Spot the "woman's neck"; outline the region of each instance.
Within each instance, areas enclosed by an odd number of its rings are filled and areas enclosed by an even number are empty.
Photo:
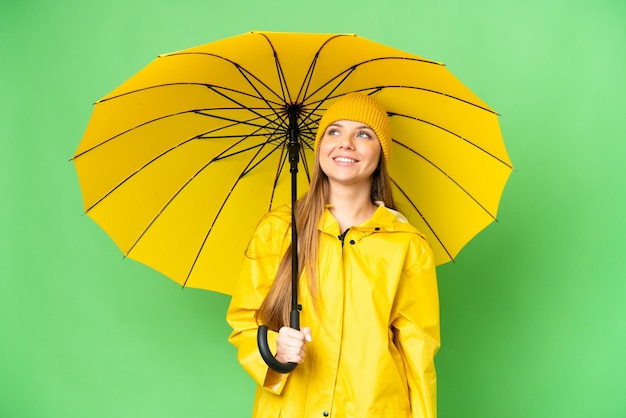
[[[344,187],[331,187],[329,202],[331,206],[331,212],[338,222],[341,232],[355,225],[361,224],[372,217],[377,208],[375,204],[371,202],[370,193],[370,185],[366,188]]]

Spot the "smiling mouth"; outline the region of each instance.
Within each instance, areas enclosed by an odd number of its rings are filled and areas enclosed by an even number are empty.
[[[356,160],[344,157],[337,157],[333,159],[337,162],[348,163],[355,163],[358,161]]]

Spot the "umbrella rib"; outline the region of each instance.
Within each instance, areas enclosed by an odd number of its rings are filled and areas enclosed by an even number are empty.
[[[188,272],[183,285],[185,287],[194,269],[206,243],[215,225],[225,206],[240,180],[250,171],[250,167],[252,163],[261,152],[266,143],[262,146],[261,146],[253,156],[237,178],[218,210],[198,250]],[[192,177],[172,198],[157,216],[158,217],[169,204],[182,190],[195,177],[209,165],[207,164]],[[274,149],[280,148],[282,144],[278,144]],[[267,159],[271,152],[261,159]],[[156,219],[156,218],[150,223],[152,224]]]
[[[272,192],[270,197],[268,210],[271,208],[274,200],[274,193],[276,189],[278,181],[284,169],[287,165],[288,159],[288,154],[286,151],[285,142],[283,142],[274,149],[281,147],[281,156],[280,156],[273,184]],[[308,164],[305,153],[303,147],[299,147],[300,161],[302,162],[305,174],[310,185],[310,174]],[[255,166],[251,167],[246,173],[250,171],[256,167],[261,161],[260,160]],[[262,159],[262,161],[269,157],[269,153],[267,156]]]
[[[146,226],[133,243],[124,254],[126,258],[132,251],[147,232],[167,208],[184,189],[203,171],[214,162],[224,158],[224,156],[228,151],[247,139],[251,135],[247,135],[224,150],[201,168],[184,183],[170,198],[161,209]],[[218,217],[240,179],[242,178],[250,164],[259,154],[263,148],[269,141],[262,143],[255,147],[259,148],[235,183],[219,210],[196,256],[185,281],[183,287],[185,286],[188,280],[207,239]],[[86,213],[96,205],[126,182],[144,168],[175,149],[199,137],[195,136],[165,151],[148,162],[130,175],[111,190],[97,202],[88,209]],[[230,155],[234,155],[243,151],[239,151]],[[262,129],[266,127],[260,127],[257,132]],[[256,148],[250,147],[249,150]]]
[[[277,121],[256,111],[259,110],[267,110],[267,108],[244,108],[258,117],[245,120],[240,120],[217,115],[206,111],[242,110],[242,108],[212,108],[210,109],[199,109],[190,111],[186,113],[195,113],[199,115],[231,122],[233,123],[231,124],[209,132],[213,132],[239,125],[245,125],[251,127],[258,128],[257,132],[262,129],[267,129],[268,125],[273,124]],[[252,123],[260,119],[269,123],[264,124],[256,123]],[[219,136],[222,137],[241,137],[241,135],[236,135],[234,136]],[[274,125],[277,130],[280,126],[280,124]],[[259,136],[265,136],[265,134],[255,134]],[[253,134],[248,136],[254,136]]]
[[[169,148],[145,163],[145,164],[134,171],[101,197],[87,209],[84,211],[87,213],[100,203],[107,197],[141,171],[164,156],[178,148],[194,140],[201,139],[208,139],[204,136],[208,133],[218,131],[228,127],[219,127],[221,128],[191,137]],[[242,139],[232,144],[209,162],[209,164],[213,162],[224,158],[225,153],[249,138],[258,136],[265,137],[265,134],[258,134],[258,132],[265,127],[259,126],[256,131],[244,136],[235,136]],[[260,144],[232,154],[232,155],[263,145]],[[231,136],[213,136],[212,139],[224,138],[228,138]],[[93,148],[82,153],[75,157],[76,158],[95,148],[94,146]],[[117,138],[124,133],[116,135]],[[135,246],[135,242],[131,248]],[[235,124],[228,126],[234,126]]]
[[[195,85],[205,87],[218,94],[240,107],[240,109],[253,110],[262,109],[264,108],[251,108],[240,103],[233,98],[223,93],[221,90],[233,92],[257,99],[261,99],[276,116],[278,120],[282,121],[275,107],[282,105],[280,103],[272,101],[262,95],[254,85],[244,73],[244,71],[275,94],[272,89],[252,74],[228,59],[228,61],[233,64],[257,93],[258,97],[242,91],[230,88],[202,83],[169,83],[151,86],[145,88],[139,89],[103,99],[96,103],[96,104],[123,96],[155,88],[182,85]],[[209,116],[200,111],[208,109],[194,109],[160,117],[143,123],[138,125],[112,137],[79,154],[75,155],[72,159],[79,157],[79,156],[132,130],[147,124],[166,118],[194,112],[198,114]],[[241,124],[247,122],[213,115],[209,115],[213,117],[234,122]],[[254,114],[268,121],[273,121],[262,114],[253,111]],[[227,107],[222,109],[210,109],[213,110],[227,110]],[[250,126],[261,126],[252,124]]]
[[[207,87],[215,89],[221,89],[257,99],[263,97],[258,97],[246,92],[228,87],[206,83],[196,82],[169,82],[171,83],[156,84],[132,90],[108,97],[106,97],[95,102],[97,104],[117,99],[126,96],[141,92],[165,87],[184,86],[184,85],[193,86]],[[274,104],[278,104],[281,102],[270,101]],[[267,101],[269,101],[269,99],[262,98]],[[258,90],[254,90],[258,93]]]
[[[315,134],[319,121],[319,119],[315,121],[310,121],[310,116],[312,112],[308,114],[306,119],[310,122],[304,122],[305,129],[301,128],[300,132],[300,136],[309,141],[300,141],[301,145],[305,145],[311,150],[313,150],[313,145],[315,138]],[[305,161],[306,163],[306,158]]]
[[[428,221],[412,200],[393,178],[391,178],[391,181],[407,200],[419,215],[422,219],[437,241],[452,261],[453,257],[437,234]]]
[[[415,117],[398,113],[388,112],[388,115],[391,117],[396,116],[414,120],[431,126],[446,132],[454,136],[472,146],[505,166],[510,169],[514,169],[511,165],[497,156],[468,139],[446,128],[431,122]],[[396,142],[400,144],[413,151],[411,148],[399,142],[394,140]]]
[[[270,47],[272,51],[276,68],[277,75],[279,80],[279,84],[281,89],[282,99],[285,103],[293,103],[290,93],[288,89],[282,66],[278,57],[278,54],[273,44],[267,35],[263,33],[259,33],[266,41]]]
[[[307,98],[307,93],[310,87],[314,72],[317,66],[317,61],[319,60],[319,56],[322,50],[332,41],[338,38],[349,36],[355,36],[353,35],[337,34],[339,35],[334,35],[325,40],[320,46],[316,52],[310,64],[300,90],[297,97]]]
[[[83,212],[86,214],[88,213],[118,189],[140,172],[150,165],[158,160],[162,157],[176,149],[198,138],[194,136],[183,141],[175,145],[164,151],[150,160],[127,176],[116,185],[103,195]],[[129,254],[130,250],[126,252],[125,257]],[[86,151],[79,155],[84,155]],[[134,247],[134,245],[130,248]]]
[[[349,35],[335,35],[323,41],[324,42],[317,50],[300,87],[296,100],[297,100],[301,97],[306,97],[306,91],[308,90],[319,55],[322,49],[332,40],[336,38],[343,37]],[[289,90],[286,82],[286,78],[276,50],[273,44],[267,35],[263,33],[259,33],[259,35],[263,36],[272,49],[277,68],[277,73],[279,77],[280,84],[283,95],[283,100],[287,103],[294,104],[294,101]],[[287,93],[285,96],[285,89]],[[305,90],[303,95],[303,89]]]
[[[241,173],[240,177],[243,177],[249,173],[253,170],[260,164],[265,161],[274,152],[279,148],[284,149],[285,141],[281,141],[276,144],[273,150],[272,150],[267,154],[252,165],[249,164],[245,170]],[[257,146],[260,146],[271,143],[275,140],[271,139],[275,135],[271,135],[265,143]],[[228,155],[221,158],[220,159],[226,158],[231,156],[244,151],[239,151],[239,152]],[[258,155],[258,153],[254,156]]]
[[[274,199],[276,189],[280,176],[285,165],[286,161],[288,161],[288,155],[287,148],[285,147],[283,141],[283,145],[281,148],[281,154],[276,169],[276,173],[274,179],[273,185],[268,204],[268,211],[271,209]]]
[[[336,91],[352,72],[348,72],[340,82],[323,98],[314,102],[310,102],[307,104],[311,105],[316,104],[311,110],[307,112],[305,117],[300,121],[306,126],[308,131],[314,131],[310,127],[312,122],[315,128],[320,119],[313,121],[311,118],[312,114],[318,116],[317,113],[319,110],[321,105],[331,97],[332,93]],[[332,77],[332,79],[325,83],[307,97],[306,96],[304,100],[313,95],[329,84],[339,76]],[[335,96],[340,97],[348,93],[346,93]],[[347,72],[345,71],[340,74],[344,74]],[[310,136],[314,137],[313,135]]]
[[[319,109],[319,107],[322,103],[331,98],[331,96],[348,78],[355,70],[357,66],[352,66],[333,77],[329,79],[315,90],[309,94],[308,98],[312,96],[321,90],[325,87],[328,86],[336,80],[343,76],[326,96],[318,101],[315,110]],[[335,97],[340,97],[348,93],[343,93]]]
[[[493,110],[466,100],[446,93],[431,89],[421,87],[398,85],[386,85],[375,88],[376,91],[381,91],[386,89],[397,88],[409,89],[423,91],[428,93],[432,93],[441,95],[464,103],[473,106],[490,113],[499,116],[499,114]],[[359,91],[368,90],[370,89],[362,89]]]
[[[173,53],[161,56],[161,58],[164,58],[172,56],[185,55],[194,55],[209,56],[217,58],[225,61],[231,64],[243,75],[244,73],[249,75],[251,77],[273,94],[280,100],[284,99],[267,84],[260,79],[256,76],[250,71],[245,68],[238,63],[230,59],[223,56],[206,52],[200,52],[196,51],[192,52],[180,51],[182,52]],[[250,80],[247,76],[244,76],[245,79],[256,92],[259,93],[259,98],[265,98],[260,93],[257,88]]]
[[[217,156],[213,158],[203,166],[184,183],[170,198],[161,209],[147,225],[131,246],[129,248],[126,252],[125,256],[128,256],[138,243],[160,216],[177,196],[203,171],[214,162],[219,160],[226,152],[245,140],[247,136],[231,145],[223,151]],[[168,152],[178,147],[174,147],[156,157],[145,165],[144,167],[165,155]],[[138,173],[141,169],[128,176],[131,177]],[[188,142],[196,138],[194,137],[184,142]],[[259,149],[258,154],[262,148],[262,143]],[[117,189],[123,182],[116,186]],[[124,180],[124,182],[128,180],[128,178]],[[255,147],[251,147],[252,150]],[[112,190],[109,194],[113,192]]]
[[[310,64],[306,74],[298,92],[298,98],[303,97],[303,98],[307,96],[307,91],[309,90],[314,72],[316,67],[319,56],[320,49],[318,50],[315,55]]]
[[[282,123],[277,126],[284,125],[284,121],[282,119],[276,109],[275,105],[281,106],[275,102],[271,102],[261,95],[261,94],[252,83],[248,81],[255,90],[259,95],[259,96],[255,98],[263,100],[266,104],[268,109],[272,110],[277,119],[283,123]],[[209,87],[211,90],[237,105],[242,109],[250,110],[255,109],[262,109],[260,108],[249,108],[243,104],[238,102],[233,98],[224,94],[221,92]],[[251,112],[266,120],[269,122],[274,122],[277,120],[273,120],[266,116],[256,112]],[[242,72],[242,76],[247,79],[247,78]]]
[[[444,64],[424,59],[405,57],[379,57],[357,63],[346,69],[328,80],[309,95],[309,97],[313,95],[343,76],[334,89],[324,100],[328,99],[332,93],[352,75],[355,71],[358,68],[377,61],[386,60],[397,60],[410,61],[441,66],[445,66]],[[361,92],[369,90],[379,90],[398,87],[403,88],[409,88],[442,95],[449,98],[474,106],[494,114],[498,113],[493,111],[493,110],[458,97],[440,91],[413,86],[399,85],[395,85],[391,86],[374,86],[366,88],[351,90]]]
[[[436,164],[412,148],[397,140],[393,139],[393,142],[403,147],[421,158],[427,162],[450,180],[484,211],[486,213],[495,221],[496,219],[495,215],[493,214],[470,193],[463,186]]]
[[[193,109],[167,115],[164,115],[139,124],[115,135],[75,155],[72,159],[73,160],[109,142],[119,138],[132,131],[158,121],[173,117],[194,113],[202,116],[211,117],[231,122],[234,122],[230,125],[224,126],[217,129],[215,131],[228,128],[237,125],[245,125],[253,127],[262,128],[267,126],[253,123],[251,123],[259,118],[252,118],[244,121],[235,119],[232,119],[221,116],[204,113],[209,110],[231,110],[228,108],[213,108],[207,109]],[[255,112],[252,113],[266,120],[267,118]],[[240,109],[233,108],[232,110],[238,110]],[[263,108],[254,108],[258,110]],[[259,136],[263,136],[263,134],[259,134]]]

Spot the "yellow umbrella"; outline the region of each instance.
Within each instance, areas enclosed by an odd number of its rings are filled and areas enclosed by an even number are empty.
[[[306,191],[313,155],[312,146],[317,124],[325,109],[337,98],[355,90],[375,96],[389,112],[393,141],[390,171],[398,209],[428,237],[439,265],[453,259],[467,242],[495,219],[501,194],[512,168],[499,128],[497,114],[449,72],[444,65],[353,35],[252,32],[161,56],[95,104],[93,114],[73,159],[78,173],[86,213],[108,233],[126,256],[151,266],[182,285],[231,294],[246,244],[262,214],[275,206],[291,202],[291,175],[289,165],[290,131],[295,137],[300,172],[297,176],[297,190]]]

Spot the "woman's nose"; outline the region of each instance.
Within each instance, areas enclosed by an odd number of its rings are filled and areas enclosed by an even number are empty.
[[[347,148],[352,149],[354,148],[354,140],[352,136],[350,135],[342,135],[340,142],[340,146],[343,148]]]

